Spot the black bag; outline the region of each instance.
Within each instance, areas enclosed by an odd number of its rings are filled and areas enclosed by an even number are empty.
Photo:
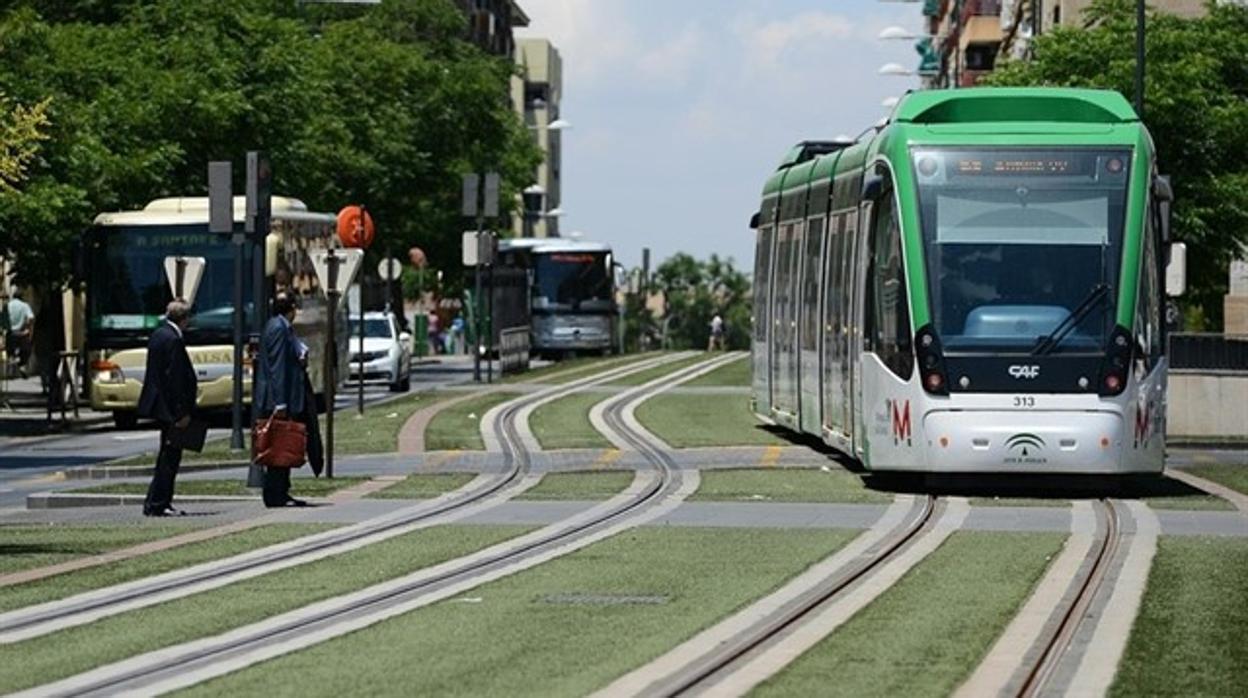
[[[197,453],[202,452],[205,442],[208,425],[205,421],[191,419],[186,428],[171,427],[167,432],[168,440],[170,444],[180,449],[192,451]]]

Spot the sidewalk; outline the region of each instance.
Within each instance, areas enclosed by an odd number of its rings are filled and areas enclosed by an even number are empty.
[[[75,419],[71,405],[66,404],[65,419],[61,420],[61,411],[59,407],[53,411],[52,420],[48,420],[48,396],[44,394],[39,376],[31,376],[26,378],[12,378],[0,384],[0,437],[30,437],[91,430],[112,424],[111,412],[94,412],[85,400],[79,399],[79,417]]]

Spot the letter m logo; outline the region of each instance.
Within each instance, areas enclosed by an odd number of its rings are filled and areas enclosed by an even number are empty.
[[[903,440],[907,443],[907,447],[911,445],[911,420],[910,403],[908,399],[900,403],[901,406],[899,410],[899,401],[891,400],[891,417],[892,433],[894,440],[894,444],[897,445]]]

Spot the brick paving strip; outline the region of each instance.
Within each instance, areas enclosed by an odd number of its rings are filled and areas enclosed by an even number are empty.
[[[191,531],[163,539],[140,544],[121,549],[74,559],[51,565],[0,575],[0,588],[40,580],[57,575],[135,558],[195,543],[206,541],[241,532],[279,521],[280,513],[268,513],[259,517]],[[329,502],[336,503],[356,500],[394,485],[403,480],[403,476],[380,476],[334,493],[325,499]]]
[[[1167,476],[1230,502],[1241,514],[1248,514],[1248,496],[1230,488],[1179,469],[1169,468],[1164,472]]]
[[[443,410],[469,400],[481,397],[490,393],[498,391],[499,387],[473,391],[448,399],[439,401],[434,404],[418,410],[411,415],[400,430],[398,437],[398,454],[403,455],[411,455],[425,452],[425,431],[431,421]]]

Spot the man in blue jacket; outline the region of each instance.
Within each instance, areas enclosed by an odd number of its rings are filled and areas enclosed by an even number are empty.
[[[144,378],[138,406],[138,415],[156,420],[160,426],[160,446],[153,478],[150,484],[144,505],[144,515],[159,517],[184,514],[172,506],[176,476],[179,468],[182,454],[181,448],[171,441],[172,429],[184,429],[189,425],[197,397],[197,378],[185,346],[183,335],[189,322],[190,306],[182,300],[174,300],[168,304],[165,318],[152,334],[149,341]]]
[[[287,292],[278,292],[274,298],[274,315],[265,326],[261,340],[258,370],[256,374],[256,400],[259,420],[267,420],[271,415],[281,419],[299,419],[305,413],[306,395],[304,371],[300,361],[301,345],[294,332],[293,323],[296,313],[296,305],[293,297]],[[266,507],[306,506],[306,502],[290,497],[290,468],[265,468],[263,498]]]

